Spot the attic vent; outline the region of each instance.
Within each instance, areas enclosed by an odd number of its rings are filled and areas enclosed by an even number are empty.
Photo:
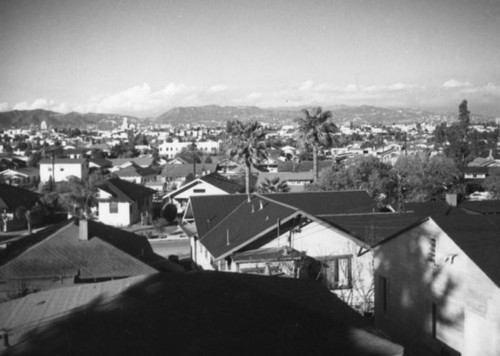
[[[436,262],[436,239],[435,237],[431,237],[429,242],[430,242],[429,252],[428,259],[427,259],[429,263],[435,264]]]

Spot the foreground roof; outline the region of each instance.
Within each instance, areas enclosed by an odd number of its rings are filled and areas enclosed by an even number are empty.
[[[465,218],[462,216],[437,216],[432,218],[439,227],[475,262],[488,276],[493,282],[500,286],[500,220],[497,215],[470,215]]]
[[[70,220],[42,231],[38,233],[12,243],[4,253],[0,261],[0,280],[24,278],[77,277],[84,279],[107,278],[115,278],[154,273],[160,270],[169,271],[180,271],[177,266],[155,254],[145,237],[137,235],[94,221],[88,221],[88,240],[79,240],[79,222]]]
[[[253,355],[276,354],[303,355],[307,354],[326,355],[403,355],[402,347],[375,335],[364,318],[319,283],[313,281],[217,272],[199,272],[182,274],[156,274],[144,277],[54,290],[35,294],[0,305],[0,314],[5,315],[0,322],[0,328],[8,329],[13,347],[7,350],[6,355],[34,354],[109,355],[139,354],[212,355]]]

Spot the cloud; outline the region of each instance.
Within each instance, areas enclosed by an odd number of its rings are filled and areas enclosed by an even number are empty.
[[[0,103],[0,112],[8,111],[12,109],[11,108],[10,106],[7,102],[4,102]]]
[[[228,90],[229,87],[226,85],[214,85],[208,89],[208,93],[209,92],[215,93]]]
[[[469,82],[463,82],[453,79],[451,79],[442,84],[443,89],[444,88],[452,89],[459,88],[465,88],[470,87],[473,85]]]

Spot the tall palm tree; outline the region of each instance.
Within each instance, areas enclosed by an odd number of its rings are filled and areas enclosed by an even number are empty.
[[[290,187],[288,185],[286,180],[282,181],[281,182],[279,177],[276,177],[272,179],[268,178],[265,178],[260,185],[258,189],[259,193],[269,193],[288,192],[290,191]]]
[[[339,131],[334,123],[330,121],[332,114],[330,111],[323,111],[321,107],[318,107],[310,110],[304,109],[302,110],[303,116],[296,119],[298,126],[296,133],[296,137],[299,147],[305,149],[312,148],[313,154],[313,165],[314,181],[316,182],[319,176],[318,165],[318,153],[320,148],[332,146],[334,141],[333,134]]]
[[[264,143],[265,133],[262,126],[257,121],[253,122],[243,123],[238,120],[227,122],[227,131],[228,137],[226,142],[228,149],[227,153],[229,157],[243,162],[245,166],[245,184],[246,194],[250,194],[250,178],[251,166],[255,166],[263,159],[267,157]]]

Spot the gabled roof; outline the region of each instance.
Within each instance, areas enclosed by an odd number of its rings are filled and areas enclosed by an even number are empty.
[[[373,213],[371,214],[360,214],[340,215],[322,216],[323,220],[335,226],[366,243],[372,247],[408,228],[414,226],[422,221],[422,217],[412,213]]]
[[[134,163],[131,165],[113,172],[116,175],[120,177],[135,177],[139,176],[142,177],[156,175],[156,171],[153,169],[148,167],[144,168]]]
[[[16,174],[33,177],[35,176],[39,176],[40,174],[39,169],[35,167],[24,167],[22,168],[13,168],[2,171],[0,174],[1,175],[9,173]]]
[[[474,262],[495,284],[500,287],[500,220],[497,215],[470,215],[465,218],[462,216],[436,216],[431,218]]]
[[[447,215],[452,211],[452,207],[445,202],[439,201],[428,201],[426,202],[405,203],[405,208],[406,212],[411,212],[422,217],[434,216],[439,215]]]
[[[112,162],[106,159],[102,158],[92,158],[88,161],[90,162],[101,167],[102,168],[108,168],[112,166]]]
[[[383,356],[403,355],[403,348],[373,334],[368,321],[316,281],[218,272],[155,274],[144,277],[64,288],[34,294],[0,305],[0,314],[6,316],[0,320],[0,328],[8,329],[13,353],[37,354],[42,350],[48,354],[96,355],[151,354],[200,355],[262,355],[266,354],[307,355],[378,355]]]
[[[312,215],[320,216],[326,214],[326,215],[339,214],[368,213],[377,211],[377,206],[366,191],[358,190],[352,191],[332,191],[310,192],[282,193],[264,194],[262,195],[268,198],[295,207]]]
[[[201,243],[205,246],[215,259],[220,259],[236,251],[244,249],[260,248],[254,244],[262,244],[277,237],[276,231],[284,231],[298,224],[301,216],[308,216],[311,220],[335,214],[344,214],[364,212],[371,212],[373,204],[368,194],[363,191],[348,191],[346,192],[318,192],[296,193],[255,194],[238,198],[234,198],[207,196],[200,207],[200,200],[192,199],[191,204]],[[210,204],[210,199],[220,201],[216,204]],[[231,201],[232,204],[224,204],[224,200]],[[211,216],[215,216],[215,221],[209,220]],[[199,213],[200,209],[205,209],[204,213]]]
[[[215,259],[219,259],[248,245],[259,238],[263,237],[267,232],[275,230],[277,224],[286,223],[294,219],[298,212],[298,209],[264,199],[256,195],[251,195],[249,201],[246,200],[224,218],[220,222],[201,238],[200,242],[211,254]]]
[[[110,159],[111,162],[114,167],[120,166],[128,162],[132,162],[142,167],[147,167],[151,165],[155,160],[155,158],[151,155],[147,155],[149,156],[144,156],[132,158],[122,158]]]
[[[79,232],[80,224],[71,220],[58,225],[56,229],[48,229],[49,233],[43,231],[12,243],[0,261],[0,279],[67,277],[78,277],[84,279],[107,278],[115,278],[154,273],[160,270],[174,271],[179,269],[174,265],[154,253],[146,238],[94,221],[88,221],[88,240],[79,240]]]
[[[101,185],[98,188],[112,195],[111,200],[116,201],[127,202],[131,203],[142,199],[147,196],[155,194],[157,192],[153,189],[151,189],[141,185],[123,180],[119,178],[113,178],[106,181]]]
[[[0,184],[0,209],[4,209],[11,210],[16,208],[22,205],[26,207],[29,207],[40,199],[40,194],[29,190],[18,187],[5,184]]]
[[[193,214],[196,226],[197,235],[201,238],[210,230],[214,227],[223,219],[246,200],[248,196],[241,194],[233,194],[229,195],[202,195],[190,197],[190,204]]]
[[[185,184],[179,188],[173,191],[166,194],[165,197],[175,198],[178,195],[204,182],[213,186],[229,194],[242,192],[246,189],[237,182],[229,179],[217,173],[211,173],[209,174],[191,181]]]
[[[161,176],[167,178],[172,178],[187,177],[188,175],[193,173],[193,164],[167,164],[162,168]],[[216,164],[211,164],[201,163],[196,165],[196,174],[201,174],[206,171],[215,172],[216,168]]]

